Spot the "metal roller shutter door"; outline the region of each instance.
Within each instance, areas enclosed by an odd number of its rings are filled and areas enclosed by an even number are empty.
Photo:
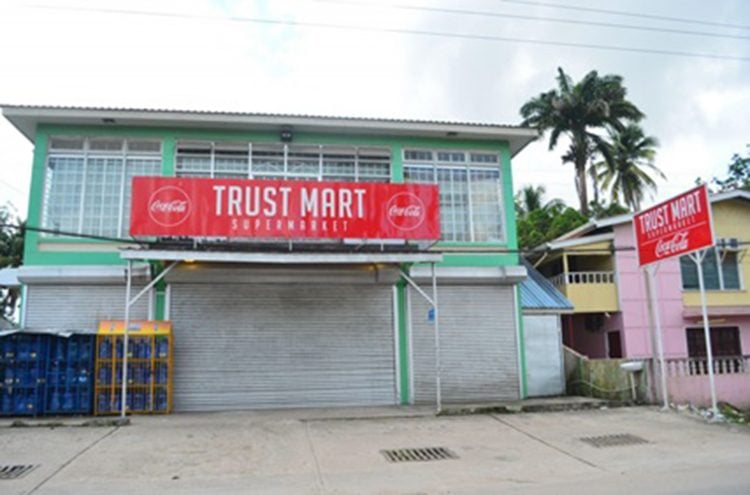
[[[396,403],[394,347],[392,317],[392,292],[389,286],[367,285],[215,284],[173,284],[171,290],[171,313],[174,329],[174,406],[176,411],[202,411],[257,408],[323,406],[387,405]]]
[[[121,285],[27,285],[25,325],[30,328],[97,329],[99,321],[113,319],[119,320],[124,317],[125,295],[125,283]],[[148,294],[145,294],[131,309],[131,319],[148,319]],[[134,286],[132,290],[133,296],[143,288]]]
[[[532,397],[558,395],[563,394],[565,386],[564,380],[563,357],[560,322],[560,315],[554,314],[552,315],[524,315],[524,327],[525,349],[527,361],[527,379],[528,395]]]
[[[512,286],[464,286],[438,285],[442,372],[441,377],[441,389],[443,402],[462,402],[496,400],[511,400],[520,398],[519,383],[515,305]],[[434,344],[434,327],[427,319],[429,304],[418,294],[410,288],[411,325],[413,353],[414,399],[416,403],[433,403],[435,399]]]

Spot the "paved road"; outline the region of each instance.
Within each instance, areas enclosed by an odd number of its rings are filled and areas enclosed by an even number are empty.
[[[750,428],[705,424],[695,419],[644,407],[580,412],[436,417],[431,416],[362,418],[368,411],[350,411],[354,419],[343,419],[339,410],[327,418],[326,411],[198,414],[135,418],[131,426],[119,428],[0,428],[0,464],[38,464],[37,468],[20,480],[0,481],[0,493],[67,494],[134,493],[174,493],[427,494],[524,493],[529,494],[603,493],[608,494],[704,494],[750,494]],[[427,462],[388,463],[379,451],[386,449],[444,446],[456,453],[459,459]],[[598,448],[583,442],[582,437],[630,433],[648,442],[634,445]]]

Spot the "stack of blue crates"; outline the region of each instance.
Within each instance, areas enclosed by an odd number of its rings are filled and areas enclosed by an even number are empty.
[[[94,364],[94,335],[75,335],[68,337],[28,333],[17,333],[0,338],[0,416],[8,416],[56,414],[90,414],[92,410],[93,387],[91,377]]]
[[[0,392],[0,414],[6,416],[35,415],[42,414],[44,410],[44,387],[46,363],[46,345],[48,340],[45,336],[37,334],[13,334],[0,338],[0,377],[2,381]]]
[[[47,371],[45,402],[45,414],[90,414],[92,410],[92,397],[93,393],[92,376],[94,354],[93,350],[94,340],[94,335],[74,335],[68,338],[51,337],[48,348]]]

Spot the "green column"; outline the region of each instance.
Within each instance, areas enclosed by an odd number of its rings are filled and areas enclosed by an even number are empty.
[[[404,183],[404,176],[402,155],[403,155],[402,151],[403,147],[399,144],[395,144],[391,146],[392,152],[392,156],[391,179],[393,183]]]
[[[175,175],[175,156],[176,140],[174,136],[164,136],[162,144],[162,175],[167,177]]]
[[[525,399],[528,395],[527,386],[527,371],[525,349],[525,342],[523,318],[520,290],[520,285],[516,284],[514,287],[515,294],[518,328],[518,341],[519,363],[519,377],[520,383],[521,399]]]
[[[397,284],[397,316],[399,346],[398,367],[399,365],[400,387],[400,401],[402,405],[408,405],[410,402],[410,398],[409,347],[407,316],[406,291],[406,283],[401,279]]]

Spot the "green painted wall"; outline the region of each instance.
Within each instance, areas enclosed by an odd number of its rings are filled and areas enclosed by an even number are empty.
[[[37,133],[35,141],[35,146],[33,157],[29,202],[28,207],[27,225],[34,227],[41,226],[42,214],[42,203],[46,164],[46,154],[48,139],[48,134],[40,129]],[[39,264],[39,260],[35,259],[39,237],[39,233],[27,229],[25,234],[24,245],[24,264]]]
[[[166,176],[174,176],[174,170],[176,142],[180,139],[209,140],[238,140],[275,142],[279,139],[277,133],[197,129],[182,129],[114,126],[80,126],[40,125],[37,131],[32,174],[28,223],[32,227],[41,225],[47,142],[50,135],[116,136],[121,137],[149,137],[163,140],[162,173]],[[517,246],[509,147],[505,141],[485,141],[454,139],[393,137],[385,136],[345,136],[311,133],[295,133],[293,142],[305,144],[330,144],[376,146],[385,146],[392,149],[392,181],[404,182],[402,150],[407,147],[471,149],[496,151],[500,153],[500,164],[503,181],[503,195],[507,242],[487,243],[473,243],[439,242],[437,247],[463,248],[475,247],[515,250]],[[86,250],[76,251],[68,249],[64,251],[54,251],[55,243],[98,243],[102,242],[80,239],[43,237],[36,232],[29,231],[26,238],[25,251],[25,263],[29,265],[122,264],[113,246],[113,252],[90,252]],[[445,254],[444,266],[499,266],[519,263],[515,253],[469,253],[457,252]],[[47,242],[45,251],[39,249],[39,241]]]

